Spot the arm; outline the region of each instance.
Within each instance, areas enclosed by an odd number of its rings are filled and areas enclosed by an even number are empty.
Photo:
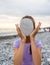
[[[24,52],[24,47],[26,39],[25,35],[23,34],[21,30],[18,26],[17,24],[16,27],[19,37],[20,35],[21,40],[20,47],[18,48],[14,48],[14,65],[22,65],[23,54]]]
[[[41,48],[36,47],[35,40],[33,39],[31,39],[31,45],[32,53],[32,57],[34,65],[41,65]]]
[[[14,48],[14,65],[22,65],[22,62],[24,50],[24,43],[25,42],[21,41],[20,46],[19,48]]]
[[[35,28],[35,29],[30,35],[31,46],[32,52],[32,57],[34,65],[41,65],[41,48],[39,48],[36,46],[35,39],[36,34],[37,34],[41,24],[39,22],[39,26],[38,24],[37,28]]]

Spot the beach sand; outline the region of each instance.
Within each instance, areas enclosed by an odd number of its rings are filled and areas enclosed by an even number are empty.
[[[14,51],[13,48],[14,50],[13,46],[13,42],[19,38],[17,35],[16,37],[14,36],[10,37],[4,38],[1,39],[0,37],[0,65],[14,65]],[[42,40],[41,41],[43,45],[42,52],[42,61],[41,65],[45,65],[49,64],[50,58],[50,32],[45,32],[43,33],[38,33],[36,37],[36,39]],[[49,60],[48,61],[48,59],[49,59]]]

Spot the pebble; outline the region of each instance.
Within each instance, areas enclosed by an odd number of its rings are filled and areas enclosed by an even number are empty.
[[[12,39],[5,39],[1,41],[0,39],[0,65],[14,65],[14,56],[13,53],[14,55],[13,51],[14,53],[13,48],[13,43],[16,38]],[[45,32],[47,33],[42,33],[38,34],[36,38],[40,39],[42,41],[43,45],[42,50],[42,54],[41,65],[50,65],[50,33],[49,32]],[[49,33],[49,35],[47,34]],[[41,35],[40,36],[40,34],[41,34]],[[48,38],[49,38],[49,39],[48,40]]]

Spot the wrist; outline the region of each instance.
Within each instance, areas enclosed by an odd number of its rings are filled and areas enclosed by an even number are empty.
[[[36,38],[32,36],[29,36],[31,37],[29,38],[34,40]]]
[[[35,38],[34,37],[30,37],[30,39],[31,41],[35,41]]]
[[[24,43],[27,41],[23,39],[22,38],[21,42]]]

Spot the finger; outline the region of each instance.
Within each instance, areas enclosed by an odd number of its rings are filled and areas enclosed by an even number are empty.
[[[37,33],[40,28],[41,24],[40,21],[38,25],[35,29],[36,32],[37,30]]]
[[[18,26],[18,24],[15,24],[15,26]]]
[[[18,28],[18,24],[15,24],[16,28],[17,30]]]
[[[16,25],[16,29],[19,35],[20,32],[21,34],[21,31],[17,23]]]
[[[39,29],[40,29],[41,23],[39,22],[38,26],[34,29],[36,30],[33,30],[32,34],[36,35],[37,34]]]
[[[16,26],[17,31],[20,31],[20,29],[17,23]]]
[[[36,29],[39,30],[41,25],[40,21]]]
[[[17,25],[19,24],[16,24],[16,27],[19,37],[20,35],[21,39],[23,34],[19,26]]]

